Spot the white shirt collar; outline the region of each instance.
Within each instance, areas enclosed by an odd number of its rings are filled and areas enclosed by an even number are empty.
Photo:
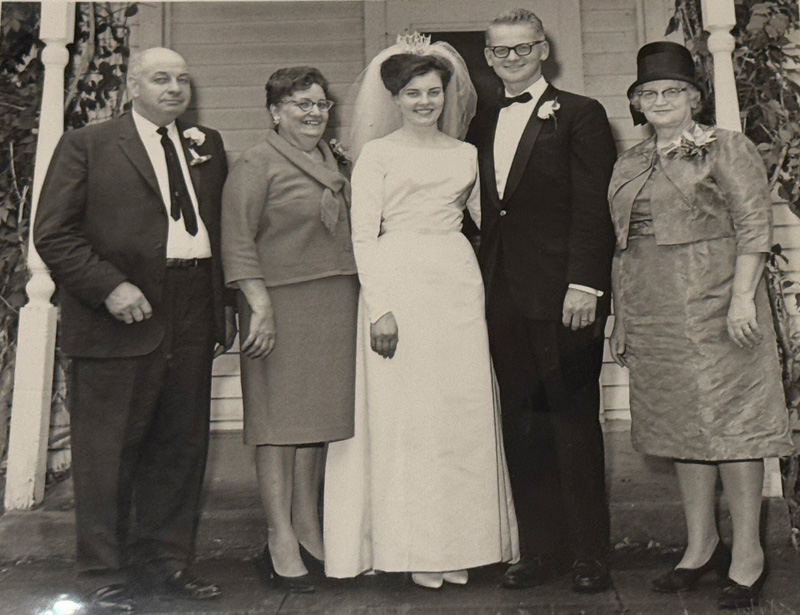
[[[535,104],[539,99],[547,88],[548,84],[544,77],[540,77],[537,81],[532,84],[521,93],[520,94],[527,92],[531,94],[533,104]],[[505,97],[512,97],[514,96],[505,89]]]
[[[131,112],[133,120],[138,132],[141,136],[158,135],[157,131],[161,126],[154,123],[139,113],[134,108]],[[173,121],[166,125],[170,138],[175,135],[177,130],[175,121]]]

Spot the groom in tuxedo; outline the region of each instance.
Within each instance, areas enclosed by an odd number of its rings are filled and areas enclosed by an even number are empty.
[[[479,149],[482,192],[482,225],[479,257],[487,291],[487,316],[492,354],[500,387],[505,447],[520,531],[522,559],[507,570],[501,583],[508,588],[531,588],[571,569],[573,589],[583,593],[608,589],[609,514],[605,491],[603,438],[599,420],[599,375],[602,363],[604,327],[609,310],[610,272],[614,241],[606,194],[617,150],[604,109],[597,101],[557,89],[542,78],[542,64],[551,52],[540,20],[530,11],[519,9],[498,14],[486,32],[485,60],[505,84],[505,98],[479,119],[473,134]]]
[[[116,119],[65,133],[54,153],[42,190],[34,228],[34,244],[58,283],[61,312],[60,341],[62,350],[73,358],[69,385],[76,517],[78,579],[92,615],[134,612],[136,606],[132,587],[198,600],[218,597],[220,588],[194,575],[190,569],[208,445],[211,369],[214,352],[231,346],[235,333],[233,309],[225,307],[219,248],[221,192],[227,172],[226,155],[219,132],[178,120],[188,107],[191,94],[189,70],[182,56],[166,48],[152,48],[131,55],[127,79],[133,110]]]

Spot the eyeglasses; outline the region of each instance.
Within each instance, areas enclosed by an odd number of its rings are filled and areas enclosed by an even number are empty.
[[[508,57],[512,49],[518,57],[526,56],[530,54],[535,46],[541,43],[545,42],[544,38],[543,40],[535,41],[528,43],[521,43],[512,47],[506,46],[487,46],[486,48],[490,50],[496,58],[504,58]]]
[[[286,100],[282,102],[294,105],[304,112],[309,112],[315,105],[319,110],[321,112],[327,112],[335,105],[334,101],[324,99],[316,101],[313,101],[309,99],[303,99],[298,101],[292,100]]]
[[[676,102],[681,94],[687,90],[687,88],[680,88],[674,87],[672,88],[667,88],[660,92],[653,90],[641,90],[636,94],[641,102],[649,105],[654,103],[657,101],[659,94],[663,97],[666,102],[671,103]]]

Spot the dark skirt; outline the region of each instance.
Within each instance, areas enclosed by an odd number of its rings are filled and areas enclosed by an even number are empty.
[[[253,445],[283,445],[315,443],[350,438],[353,434],[355,361],[358,292],[357,275],[340,275],[310,281],[268,288],[275,315],[277,335],[275,348],[267,358],[254,360],[241,355],[241,364],[244,410],[244,442]],[[239,292],[240,339],[246,339],[251,311],[244,296]]]

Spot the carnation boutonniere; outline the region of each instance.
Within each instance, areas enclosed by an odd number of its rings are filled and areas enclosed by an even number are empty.
[[[706,127],[696,124],[692,128],[685,130],[681,135],[679,139],[671,144],[663,150],[663,154],[669,158],[681,158],[685,159],[704,158],[708,151],[711,145],[716,139],[715,131],[713,127]]]
[[[189,164],[191,166],[195,166],[203,163],[211,159],[211,155],[202,155],[197,152],[195,148],[202,146],[206,138],[206,134],[196,127],[191,127],[184,130],[182,136],[189,141],[188,150],[191,157]]]
[[[329,140],[328,144],[335,159],[339,165],[349,172],[352,166],[352,162],[347,154],[347,150],[335,137]]]
[[[557,128],[556,112],[560,109],[560,105],[556,99],[545,101],[542,103],[537,111],[537,117],[543,120],[553,119],[555,127]]]

